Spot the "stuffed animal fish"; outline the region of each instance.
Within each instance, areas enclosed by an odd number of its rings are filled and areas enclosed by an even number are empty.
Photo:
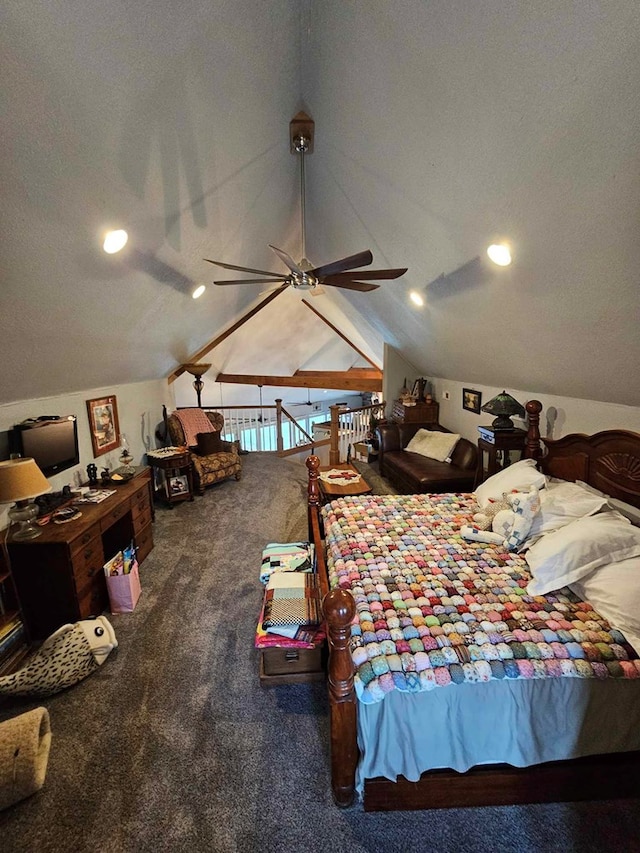
[[[113,627],[104,615],[98,617],[64,625],[50,636],[20,670],[0,678],[0,694],[24,696],[49,696],[79,682],[95,671],[106,659],[110,653],[118,644]]]

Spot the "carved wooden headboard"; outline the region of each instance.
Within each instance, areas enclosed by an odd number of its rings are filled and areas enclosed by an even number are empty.
[[[540,468],[548,475],[571,481],[581,480],[608,495],[640,508],[640,434],[623,430],[608,430],[591,435],[571,434],[557,440],[541,439],[548,452],[540,460]]]

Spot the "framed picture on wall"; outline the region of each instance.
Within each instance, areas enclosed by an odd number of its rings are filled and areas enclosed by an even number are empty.
[[[476,391],[472,389],[463,388],[462,394],[463,396],[463,400],[462,404],[464,409],[480,415],[481,409],[481,402],[482,396],[481,392]]]
[[[116,399],[115,395],[86,401],[90,428],[93,452],[95,457],[105,454],[119,447],[120,439],[119,424]]]

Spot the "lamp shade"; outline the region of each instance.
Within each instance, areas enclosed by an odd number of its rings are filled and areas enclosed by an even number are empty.
[[[185,370],[193,376],[199,378],[210,369],[212,365],[207,363],[189,363],[182,365]]]
[[[512,396],[504,391],[493,398],[480,408],[482,411],[496,416],[492,425],[494,429],[513,429],[514,427],[509,417],[516,415],[523,417],[526,415],[524,407]]]
[[[19,459],[0,462],[0,504],[3,504],[32,499],[51,490],[51,486],[32,457]]]

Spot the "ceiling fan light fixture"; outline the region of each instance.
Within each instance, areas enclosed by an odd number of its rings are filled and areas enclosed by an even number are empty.
[[[421,294],[414,290],[409,292],[409,297],[413,304],[419,307],[423,307],[425,303],[424,298]]]
[[[114,254],[122,250],[128,241],[128,234],[124,229],[110,230],[105,236],[103,243],[103,250],[108,254]]]
[[[205,291],[207,287],[203,284],[198,284],[193,290],[191,294],[193,299],[198,299]]]
[[[511,252],[509,246],[505,243],[501,243],[497,244],[491,244],[487,249],[487,254],[492,262],[499,266],[507,266],[511,264],[512,260]]]

